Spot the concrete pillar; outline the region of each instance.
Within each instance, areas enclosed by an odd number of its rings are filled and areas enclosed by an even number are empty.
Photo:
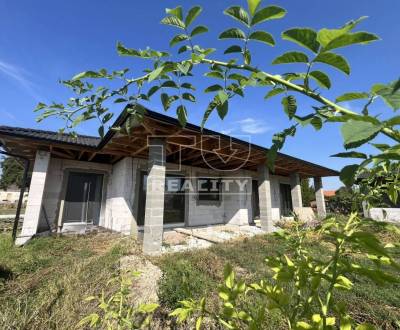
[[[16,245],[23,245],[37,233],[42,207],[42,203],[48,168],[50,160],[50,153],[48,152],[38,150],[36,154],[31,180],[23,225],[21,233],[16,240]]]
[[[274,229],[272,218],[272,201],[270,181],[270,175],[268,167],[264,164],[258,166],[258,174],[259,176],[258,181],[259,201],[260,215],[261,229],[267,232],[272,232]]]
[[[143,250],[144,254],[158,254],[161,250],[163,235],[164,198],[165,190],[165,175],[166,169],[165,165],[166,157],[166,146],[165,139],[159,138],[149,138],[149,150],[147,188],[144,227]]]
[[[322,181],[321,177],[314,177],[314,183],[316,202],[317,208],[317,212],[318,216],[323,217],[327,216],[326,215],[326,210],[324,194],[322,185]]]
[[[295,213],[297,209],[301,209],[303,206],[302,201],[301,184],[300,177],[298,173],[293,173],[290,175],[291,195],[293,209]]]

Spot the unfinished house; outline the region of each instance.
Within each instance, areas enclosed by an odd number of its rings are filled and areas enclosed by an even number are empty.
[[[0,126],[0,141],[3,149],[10,153],[28,158],[31,164],[31,181],[23,226],[17,238],[17,244],[23,244],[38,233],[45,231],[70,232],[83,232],[93,225],[130,235],[140,235],[143,239],[143,248],[145,253],[156,253],[161,247],[164,229],[172,227],[188,227],[226,224],[239,226],[253,224],[255,219],[259,219],[262,229],[268,232],[274,230],[274,222],[303,209],[300,182],[301,178],[314,178],[318,215],[322,217],[326,214],[321,177],[339,175],[334,170],[280,153],[276,158],[274,174],[266,166],[266,148],[222,134],[189,124],[182,128],[177,120],[162,114],[146,110],[143,120],[132,126],[128,135],[111,129],[102,139],[89,136],[73,136],[49,131]],[[129,115],[124,111],[115,122],[116,127],[123,125]]]

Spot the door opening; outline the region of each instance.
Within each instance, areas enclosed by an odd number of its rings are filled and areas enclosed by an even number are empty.
[[[280,207],[281,212],[281,216],[291,216],[293,212],[293,209],[291,195],[291,186],[288,184],[280,184],[280,203],[281,209]]]
[[[99,223],[101,205],[103,176],[102,174],[98,174],[79,172],[69,172],[64,204],[63,223],[85,223],[98,225]]]
[[[183,223],[185,222],[185,191],[181,190],[184,183],[184,177],[176,175],[166,175],[165,187],[164,206],[164,225],[168,224]],[[139,195],[138,212],[138,225],[143,226],[144,224],[146,203],[147,185],[147,178],[148,176],[146,172],[141,172],[140,179]]]

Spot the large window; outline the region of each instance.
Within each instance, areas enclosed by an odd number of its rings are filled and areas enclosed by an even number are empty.
[[[198,197],[199,201],[220,201],[221,199],[221,180],[217,178],[199,178],[197,181],[197,185]]]

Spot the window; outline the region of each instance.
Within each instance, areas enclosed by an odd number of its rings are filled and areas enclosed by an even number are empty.
[[[199,178],[197,182],[197,186],[198,196],[199,201],[220,201],[220,196],[221,180],[217,178]]]

